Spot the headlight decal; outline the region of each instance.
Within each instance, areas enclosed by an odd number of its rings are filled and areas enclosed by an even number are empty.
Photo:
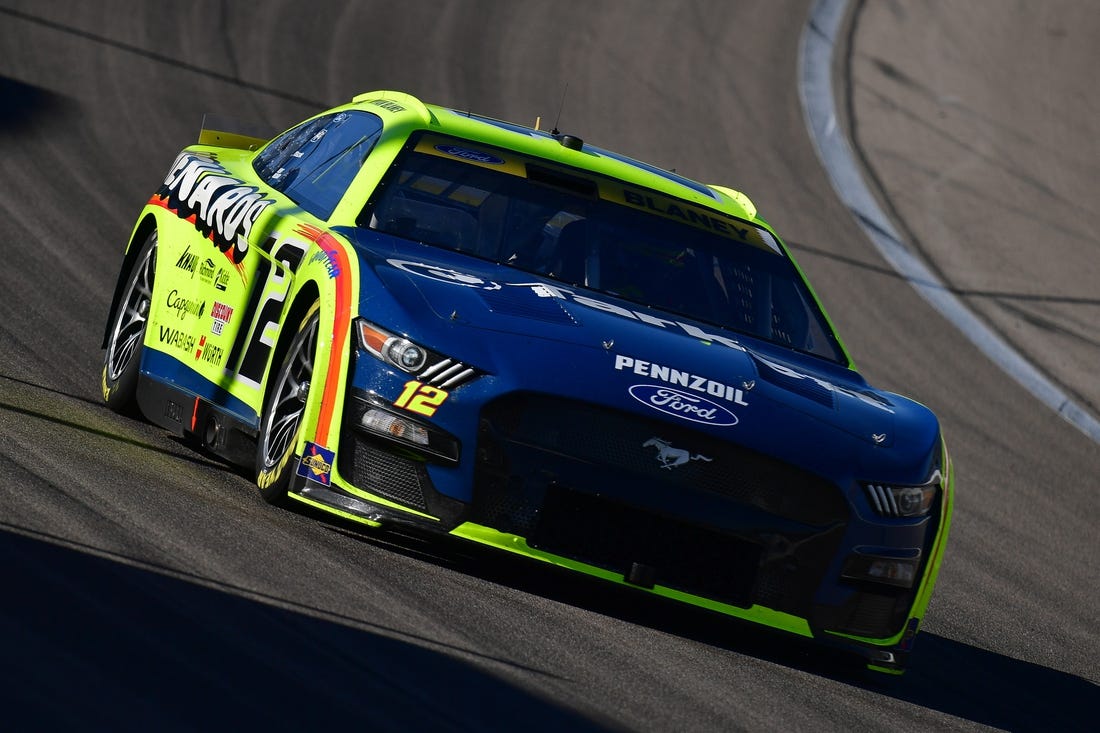
[[[480,371],[459,361],[425,348],[410,340],[387,331],[363,319],[357,319],[355,326],[361,348],[379,360],[403,372],[418,377],[418,382],[443,390],[452,390],[480,376]]]
[[[881,516],[897,518],[906,518],[924,516],[928,514],[940,490],[941,477],[938,470],[928,482],[919,486],[900,486],[866,483],[864,487],[869,500],[875,511]]]
[[[443,389],[450,389],[469,380],[475,374],[475,370],[457,361],[445,358],[422,371],[420,377],[427,383],[438,386]]]

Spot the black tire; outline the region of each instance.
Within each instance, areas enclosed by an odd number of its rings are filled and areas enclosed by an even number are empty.
[[[149,309],[152,297],[157,247],[157,233],[154,229],[146,239],[131,269],[113,318],[108,338],[102,376],[102,395],[107,406],[116,413],[137,416],[136,389]]]
[[[263,411],[257,444],[256,465],[256,481],[263,499],[269,503],[278,505],[284,503],[294,470],[292,458],[301,428],[301,418],[304,411],[315,362],[319,319],[319,303],[314,303],[308,310],[276,370]]]

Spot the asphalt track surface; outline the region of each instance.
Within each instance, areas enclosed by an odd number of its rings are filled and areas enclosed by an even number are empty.
[[[796,48],[810,5],[802,0],[746,2],[64,3],[6,1],[0,9],[0,482],[0,707],[7,730],[304,729],[337,722],[369,730],[1091,730],[1099,708],[1098,633],[1100,447],[1018,388],[884,265],[830,188],[807,136],[796,88]],[[793,247],[867,377],[880,386],[917,397],[939,413],[958,468],[957,504],[946,561],[908,674],[885,680],[849,669],[828,654],[758,631],[454,543],[359,531],[263,504],[247,479],[144,424],[107,412],[99,400],[100,339],[121,252],[136,213],[208,110],[282,127],[374,87],[408,89],[429,100],[521,122],[559,118],[560,129],[697,178],[743,187]],[[905,2],[857,4],[838,77],[859,153],[886,204],[945,281],[1087,406],[1096,409],[1097,176],[1095,8],[1085,0],[1028,10],[1029,3],[937,3],[925,14]],[[1023,105],[1028,89],[1043,102]]]

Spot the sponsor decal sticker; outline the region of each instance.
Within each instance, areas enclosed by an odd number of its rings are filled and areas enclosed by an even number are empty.
[[[195,347],[195,340],[193,336],[179,329],[162,325],[158,327],[158,340],[163,344],[177,349],[186,353],[190,353]]]
[[[716,343],[743,352],[744,348],[734,339],[725,335],[708,332],[693,324],[659,317],[644,311],[634,311],[619,305],[575,293],[567,288],[543,282],[506,283],[509,287],[527,288],[538,297],[559,299],[574,304],[666,329],[677,330],[708,344]],[[496,291],[504,287],[500,283],[485,280],[475,275],[432,264],[395,259],[388,259],[389,264],[410,274],[462,286]]]
[[[643,447],[655,447],[657,451],[657,459],[662,469],[671,470],[692,461],[712,462],[712,459],[701,454],[693,454],[685,449],[673,447],[670,442],[657,437],[652,437],[643,443]]]
[[[204,335],[200,338],[198,347],[195,352],[195,360],[199,360],[216,366],[220,364],[224,355],[224,350],[219,346],[207,343],[207,337]]]
[[[724,400],[740,406],[749,406],[744,400],[744,393],[741,388],[677,369],[619,354],[616,357],[614,369],[658,380],[674,387],[681,387]]]
[[[377,99],[370,102],[370,104],[395,113],[406,111],[405,107],[393,101],[384,99]]]
[[[506,162],[500,158],[484,152],[454,145],[436,145],[434,149],[448,155],[479,163],[495,165],[502,165]]]
[[[310,262],[322,262],[327,271],[330,279],[337,277],[340,273],[340,268],[338,262],[338,252],[331,248],[326,246],[326,242],[317,242],[322,249],[311,257]]]
[[[199,302],[182,297],[176,288],[169,293],[166,303],[168,307],[177,312],[177,317],[181,320],[188,316],[200,317],[204,314],[206,306],[206,301]]]
[[[650,408],[675,417],[697,423],[719,426],[732,426],[740,422],[734,413],[720,404],[701,396],[692,394],[661,385],[640,384],[631,386],[628,391],[632,398]]]
[[[189,244],[180,256],[175,265],[179,269],[190,274],[192,279],[198,266],[199,257],[191,252]]]
[[[485,280],[477,276],[440,266],[424,263],[395,259],[387,259],[387,263],[407,273],[430,279],[462,286],[490,290],[499,290],[502,286],[497,283]]]
[[[297,470],[297,475],[330,486],[332,466],[334,462],[334,452],[311,442],[306,442],[305,449]]]
[[[197,230],[211,241],[242,273],[241,264],[247,252],[249,235],[253,225],[261,213],[275,202],[259,189],[231,176],[213,154],[195,153],[180,153],[152,201],[176,213],[180,218],[192,222]]]
[[[776,372],[792,379],[801,380],[808,380],[833,393],[855,399],[867,405],[888,413],[893,414],[894,410],[873,397],[811,375],[805,374],[778,363],[765,358],[759,354],[754,354],[755,358]],[[881,441],[872,436],[877,444],[885,441],[886,437],[883,433]]]
[[[212,331],[213,335],[221,335],[225,326],[231,319],[234,311],[233,307],[217,301],[216,300],[211,310],[211,315],[213,320]]]
[[[393,404],[398,407],[430,417],[434,415],[439,406],[448,398],[448,392],[414,380],[406,383],[402,393]]]
[[[207,284],[211,283],[214,277],[216,268],[216,263],[208,257],[199,266],[199,276],[202,281]]]
[[[751,226],[745,222],[726,216],[705,208],[693,206],[685,202],[661,196],[652,192],[645,192],[622,188],[620,200],[615,194],[606,197],[635,208],[642,209],[661,217],[678,221],[694,228],[703,229],[723,237],[750,244],[781,255],[781,250],[777,242],[766,230]]]

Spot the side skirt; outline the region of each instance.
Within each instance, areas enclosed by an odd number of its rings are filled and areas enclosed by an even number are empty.
[[[258,430],[229,412],[182,388],[156,379],[145,373],[140,373],[137,386],[137,401],[142,414],[152,423],[179,437],[191,440],[212,453],[232,463],[249,469],[254,465]]]

